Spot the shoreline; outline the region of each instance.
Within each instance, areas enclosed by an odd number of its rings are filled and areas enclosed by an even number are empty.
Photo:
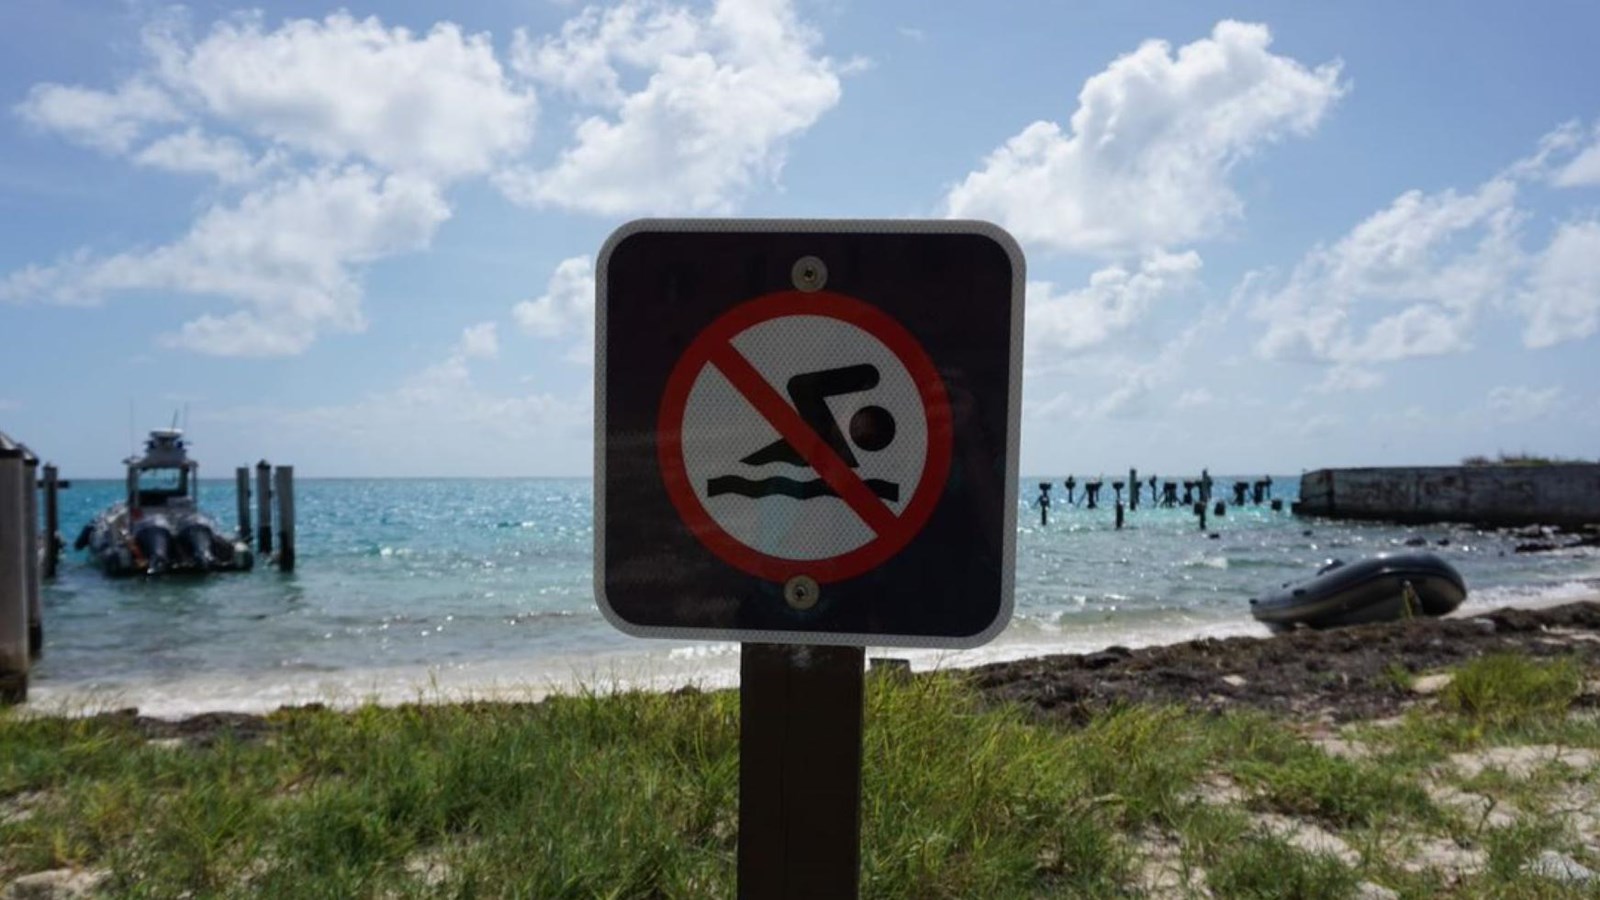
[[[972,672],[989,689],[1030,702],[1038,697],[1015,686],[1031,679],[1050,686],[1040,690],[1092,703],[1110,697],[1125,699],[1179,699],[1203,687],[1212,708],[1238,701],[1280,709],[1283,703],[1252,703],[1255,668],[1277,666],[1289,657],[1320,671],[1349,674],[1352,666],[1369,678],[1380,662],[1396,662],[1415,671],[1418,649],[1393,637],[1398,623],[1273,634],[1250,619],[1161,632],[1124,633],[1096,627],[1047,639],[1040,635],[963,651],[868,647],[868,658],[907,659],[915,673],[952,670]],[[263,717],[281,709],[308,706],[346,711],[368,705],[387,706],[537,703],[552,695],[632,691],[722,690],[738,687],[738,645],[705,643],[671,648],[665,653],[572,658],[534,678],[515,674],[525,663],[514,661],[465,670],[419,672],[414,669],[364,670],[359,679],[370,688],[350,687],[358,681],[347,677],[336,685],[290,680],[263,692],[257,679],[222,676],[133,691],[34,688],[35,698],[19,710],[25,716],[78,718],[112,714],[178,723],[191,719]],[[1470,605],[1441,618],[1416,620],[1409,629],[1431,632],[1445,645],[1419,657],[1437,666],[1459,658],[1471,648],[1483,652],[1483,637],[1498,635],[1497,642],[1529,643],[1542,627],[1593,629],[1594,662],[1600,665],[1600,592],[1592,588],[1536,595],[1521,602]],[[1308,679],[1277,670],[1273,696],[1283,697],[1291,684],[1304,687]],[[1183,692],[1143,684],[1151,679],[1168,679]],[[1216,681],[1225,675],[1245,680],[1245,686]],[[213,686],[196,700],[196,681]],[[1587,608],[1592,614],[1552,613]],[[1503,623],[1485,631],[1484,620]]]

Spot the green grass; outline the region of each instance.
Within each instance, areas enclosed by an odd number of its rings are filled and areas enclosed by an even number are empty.
[[[1582,689],[1583,673],[1576,660],[1568,656],[1540,662],[1517,654],[1499,653],[1481,657],[1459,668],[1441,697],[1446,706],[1481,724],[1504,726],[1551,720],[1564,716]]]
[[[285,710],[271,716],[267,734],[171,747],[146,742],[125,719],[36,719],[0,712],[0,885],[19,874],[61,867],[110,870],[106,891],[119,896],[470,897],[733,897],[738,805],[738,694],[592,693],[529,703]],[[1600,747],[1600,726],[1557,717],[1570,677],[1558,664],[1488,660],[1457,673],[1464,692],[1449,712],[1416,714],[1396,728],[1360,732],[1375,748],[1370,759],[1331,758],[1299,736],[1290,723],[1255,713],[1206,714],[1137,705],[1101,713],[1079,728],[1038,720],[1019,708],[988,705],[957,676],[868,679],[863,781],[862,896],[876,898],[1119,896],[1137,893],[1142,863],[1138,835],[1166,834],[1218,896],[1344,896],[1366,877],[1423,897],[1442,887],[1425,876],[1402,874],[1373,849],[1411,832],[1451,833],[1452,819],[1431,805],[1417,778],[1459,747],[1529,735]],[[1521,891],[1520,867],[1542,849],[1562,846],[1559,829],[1531,827],[1482,836],[1492,866],[1458,892],[1467,897]],[[1250,816],[1270,811],[1317,823],[1363,853],[1360,867],[1309,854],[1261,832]],[[1250,795],[1242,806],[1222,809],[1194,799],[1198,781],[1227,775]],[[1555,772],[1503,789],[1521,806],[1560,793]]]
[[[1217,896],[1244,898],[1306,898],[1310,900],[1343,900],[1351,895],[1358,880],[1352,871],[1330,857],[1303,853],[1278,840],[1270,838],[1255,838],[1243,842],[1222,852],[1210,870],[1209,883]]]

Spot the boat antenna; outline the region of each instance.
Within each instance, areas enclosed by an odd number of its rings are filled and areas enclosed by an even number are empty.
[[[179,422],[179,410],[175,409],[170,427],[170,430],[176,430]]]

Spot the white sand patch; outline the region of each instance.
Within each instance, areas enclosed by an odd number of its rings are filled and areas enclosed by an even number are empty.
[[[24,875],[14,880],[0,896],[0,900],[73,900],[94,895],[101,884],[108,878],[110,873],[102,870],[55,869]]]
[[[1207,885],[1205,871],[1184,862],[1180,844],[1175,837],[1167,833],[1151,831],[1143,833],[1137,837],[1136,852],[1139,862],[1137,881],[1138,895],[1156,900],[1182,900],[1186,898],[1209,898],[1214,896]]]
[[[1424,787],[1432,801],[1437,805],[1454,810],[1472,827],[1504,828],[1516,824],[1521,812],[1514,806],[1485,795],[1462,790],[1450,785],[1425,782]]]
[[[1514,747],[1495,747],[1473,752],[1452,754],[1450,761],[1463,778],[1471,779],[1487,770],[1498,770],[1515,779],[1526,779],[1541,768],[1554,765],[1559,765],[1578,770],[1590,769],[1596,765],[1597,757],[1594,751],[1550,745],[1530,745]]]
[[[1199,802],[1209,806],[1238,806],[1246,800],[1248,795],[1239,785],[1226,775],[1214,773],[1203,778],[1190,790],[1184,795],[1184,799],[1191,802]]]
[[[1414,872],[1433,871],[1439,873],[1452,883],[1481,872],[1487,865],[1488,857],[1486,852],[1479,849],[1465,848],[1447,838],[1423,837],[1416,840],[1410,848],[1409,857],[1401,862],[1402,868]]]
[[[1333,857],[1342,863],[1352,867],[1360,864],[1360,855],[1341,838],[1313,823],[1273,813],[1252,814],[1252,820],[1265,833],[1307,853]]]

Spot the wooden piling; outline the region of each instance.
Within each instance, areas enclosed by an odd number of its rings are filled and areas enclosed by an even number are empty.
[[[247,545],[252,542],[249,511],[251,495],[250,490],[249,467],[236,467],[236,500],[238,524],[237,540]]]
[[[45,535],[46,546],[43,562],[43,578],[54,579],[57,573],[62,546],[59,517],[59,495],[60,481],[57,467],[53,465],[45,465],[43,469],[44,489]]]
[[[257,499],[257,515],[256,536],[258,543],[258,551],[263,559],[269,559],[273,549],[272,516],[271,466],[264,458],[256,465]]]
[[[1130,487],[1129,508],[1130,511],[1137,509],[1141,490],[1141,482],[1139,481],[1137,469],[1130,468],[1128,483]]]
[[[278,466],[275,472],[279,527],[278,565],[280,570],[286,572],[293,571],[295,564],[295,518],[293,466]]]
[[[1124,505],[1120,501],[1116,504],[1115,511],[1115,526],[1117,530],[1122,530],[1124,523]]]
[[[23,534],[26,551],[24,558],[24,578],[28,616],[28,648],[30,659],[36,659],[41,655],[43,641],[40,554],[42,546],[40,539],[38,484],[38,471],[40,462],[37,456],[24,446]]]
[[[26,546],[24,483],[25,469],[21,448],[0,436],[0,705],[23,703],[27,698],[29,664],[27,591],[24,559],[31,548]]]

